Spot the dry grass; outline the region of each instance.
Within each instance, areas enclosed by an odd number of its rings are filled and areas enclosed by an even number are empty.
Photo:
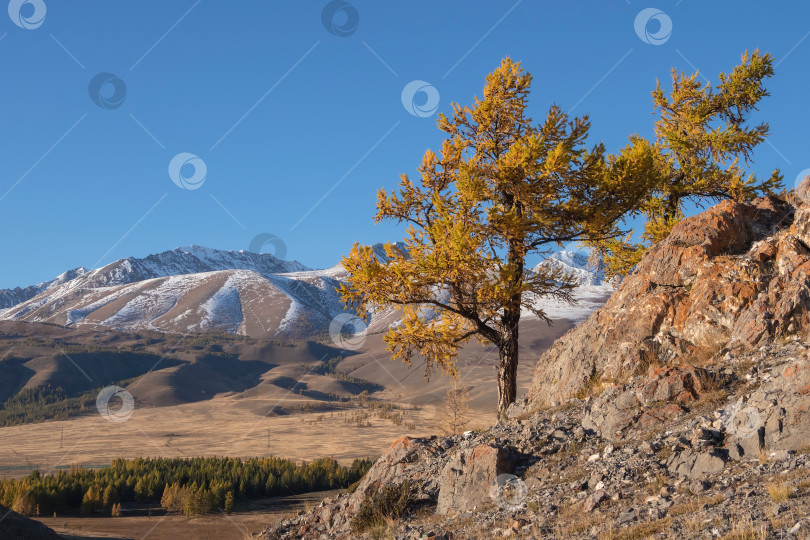
[[[773,482],[766,485],[766,491],[774,502],[785,502],[793,497],[793,490],[786,482]]]
[[[577,501],[561,508],[552,526],[556,537],[561,538],[569,538],[583,533],[600,524],[604,521],[604,516],[596,514],[585,514],[582,509],[582,501]]]
[[[656,492],[660,492],[661,488],[669,486],[669,481],[667,477],[666,477],[660,473],[656,473],[655,478],[650,484],[655,491]]]
[[[568,484],[574,482],[583,481],[589,476],[589,472],[585,466],[578,464],[570,467],[567,467],[557,483],[558,484]]]
[[[650,367],[660,367],[664,365],[664,362],[658,357],[657,352],[648,348],[643,348],[639,353],[639,361],[634,370],[632,376],[644,375],[649,371]]]
[[[672,521],[670,517],[663,518],[648,522],[636,524],[627,528],[615,531],[608,529],[599,535],[599,540],[639,540],[648,538],[665,530],[671,525]]]
[[[700,384],[702,388],[699,398],[699,403],[716,403],[725,399],[729,393],[726,388],[730,381],[729,377],[724,375],[717,371],[711,371],[707,369],[698,376]]]
[[[397,426],[386,420],[370,416],[371,427],[359,427],[352,423],[346,423],[340,414],[353,414],[353,409],[318,422],[321,412],[264,417],[242,407],[245,400],[220,396],[207,401],[169,407],[136,409],[129,421],[112,424],[96,413],[70,420],[0,428],[0,465],[39,464],[47,468],[50,464],[109,463],[116,458],[212,456],[256,456],[273,455],[294,460],[305,460],[331,455],[344,464],[358,457],[377,457],[386,451],[391,443],[403,435],[420,436],[433,434],[433,426],[427,422],[419,423],[418,430],[412,432],[405,425]],[[64,443],[62,449],[59,442],[63,427]],[[273,400],[265,400],[270,408]]]
[[[395,540],[396,522],[390,520],[390,522],[373,527],[369,532],[370,537],[374,540]]]
[[[717,496],[705,497],[692,497],[687,501],[673,505],[669,511],[669,515],[673,516],[677,516],[689,514],[697,514],[704,504],[710,507],[720,504],[725,498],[721,495],[715,495]]]
[[[180,515],[153,516],[91,517],[64,515],[57,517],[38,517],[37,520],[54,529],[66,538],[99,539],[147,538],[151,540],[175,540],[181,538],[187,538],[227,540],[243,540],[253,538],[252,533],[263,530],[269,525],[294,516],[307,505],[313,506],[325,497],[336,497],[338,492],[321,492],[273,499],[252,500],[242,503],[237,502],[234,511],[228,516],[218,513],[190,518]]]
[[[580,400],[590,397],[598,397],[606,388],[612,384],[611,381],[602,378],[602,374],[598,373],[595,368],[585,385],[573,396]]]
[[[698,512],[694,513],[690,513],[681,521],[682,525],[694,535],[698,535],[701,531],[705,531],[709,525],[706,521],[705,516],[701,513]],[[715,523],[719,520],[715,520],[711,523]]]
[[[659,460],[665,460],[672,456],[673,452],[672,448],[668,446],[664,446],[658,451],[657,456]]]
[[[731,520],[732,526],[732,530],[728,533],[720,537],[721,540],[766,540],[768,537],[768,528],[766,523],[755,523],[749,518],[741,521]]]

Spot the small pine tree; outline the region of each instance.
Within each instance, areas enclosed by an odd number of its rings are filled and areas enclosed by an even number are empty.
[[[456,435],[462,433],[470,422],[469,395],[469,391],[465,388],[460,386],[454,381],[453,386],[447,391],[443,409],[440,415],[440,427],[445,433]]]

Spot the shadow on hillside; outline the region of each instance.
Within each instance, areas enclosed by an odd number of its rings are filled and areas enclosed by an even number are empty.
[[[133,536],[77,536],[74,534],[62,534],[58,536],[66,540],[132,540]]]
[[[11,357],[2,361],[3,377],[0,378],[0,403],[4,403],[10,398],[19,392],[36,373],[36,372],[23,364],[29,360],[23,358]]]
[[[170,377],[171,384],[176,390],[177,397],[183,402],[196,402],[209,399],[218,393],[231,392],[243,392],[258,385],[261,381],[261,376],[276,366],[257,360],[244,361],[230,355],[222,355],[208,355],[197,358],[194,362],[180,366]]]

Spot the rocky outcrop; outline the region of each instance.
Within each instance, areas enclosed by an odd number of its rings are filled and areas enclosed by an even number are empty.
[[[324,534],[330,537],[351,537],[351,525],[363,502],[376,496],[383,486],[400,485],[406,481],[412,487],[411,502],[412,506],[431,506],[440,514],[460,514],[470,511],[487,502],[492,502],[487,492],[499,475],[514,471],[517,452],[507,444],[494,445],[484,442],[481,436],[474,438],[469,433],[467,437],[433,438],[417,438],[403,437],[394,442],[387,452],[375,463],[354,491],[346,494],[333,501],[327,499],[312,512],[281,523],[265,531],[262,536],[268,540],[295,538],[317,538]]]
[[[810,449],[810,354],[805,353],[796,358],[790,358],[788,362],[769,369],[763,376],[762,384],[752,393],[739,397],[738,401],[730,408],[728,413],[729,429],[728,445],[732,455],[739,459],[756,459],[761,451],[800,451]]]
[[[796,212],[793,206],[778,198],[764,198],[749,204],[726,201],[679,224],[667,239],[653,247],[644,257],[633,274],[626,278],[605,306],[554,344],[538,361],[533,382],[524,405],[531,409],[559,404],[575,395],[596,374],[604,380],[623,381],[650,363],[709,357],[723,350],[743,350],[791,335],[806,335],[810,300],[810,207],[802,207]]]
[[[810,477],[810,346],[805,344],[810,325],[810,206],[793,199],[764,198],[747,205],[726,201],[678,225],[668,239],[654,247],[601,310],[563,337],[541,358],[528,396],[509,410],[509,420],[482,432],[453,437],[398,440],[353,491],[264,531],[264,539],[370,537],[350,527],[359,509],[388,485],[414,484],[413,504],[420,510],[386,524],[388,535],[400,539],[480,537],[481,530],[494,537],[558,538],[647,537],[664,532],[676,538],[737,537],[802,537],[810,533]]]
[[[687,410],[684,406],[694,401],[704,389],[705,381],[709,376],[706,370],[683,364],[670,367],[650,367],[647,375],[629,384],[611,386],[594,400],[582,421],[583,428],[592,429],[606,439],[619,439],[625,435],[626,429],[638,424],[646,430],[678,418]]]

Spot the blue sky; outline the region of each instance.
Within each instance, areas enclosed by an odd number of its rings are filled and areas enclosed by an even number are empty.
[[[0,67],[5,76],[0,88],[0,198],[0,288],[35,283],[74,267],[100,265],[125,256],[141,256],[192,243],[223,249],[247,249],[256,235],[269,232],[284,241],[288,256],[313,267],[332,266],[354,241],[370,243],[401,238],[401,231],[390,225],[372,226],[376,189],[396,186],[400,172],[413,174],[426,148],[439,149],[441,138],[433,115],[418,117],[403,107],[402,90],[414,79],[435,87],[439,111],[448,111],[450,102],[469,103],[481,90],[485,76],[507,55],[520,60],[534,76],[532,115],[539,120],[553,101],[572,113],[592,115],[592,141],[603,140],[615,151],[635,132],[651,137],[653,120],[650,93],[657,78],[668,82],[670,69],[699,70],[712,79],[735,66],[744,50],[758,47],[776,56],[776,75],[768,84],[771,93],[754,119],[770,121],[773,136],[758,150],[753,170],[763,176],[780,167],[791,187],[797,174],[810,166],[806,128],[810,123],[806,94],[810,81],[810,5],[797,2],[772,5],[750,1],[610,1],[466,0],[392,2],[356,0],[336,11],[329,29],[323,23],[324,0],[226,2],[221,0],[101,1],[12,0],[9,16],[0,20]],[[672,24],[672,33],[655,44],[659,21],[643,27],[654,37],[638,36],[633,23],[641,10],[652,7],[664,12]],[[188,183],[170,178],[169,163],[181,152],[197,156],[208,172],[200,185],[193,166],[178,167]],[[89,85],[101,72],[102,85],[91,100]],[[112,95],[114,81],[126,94]]]

